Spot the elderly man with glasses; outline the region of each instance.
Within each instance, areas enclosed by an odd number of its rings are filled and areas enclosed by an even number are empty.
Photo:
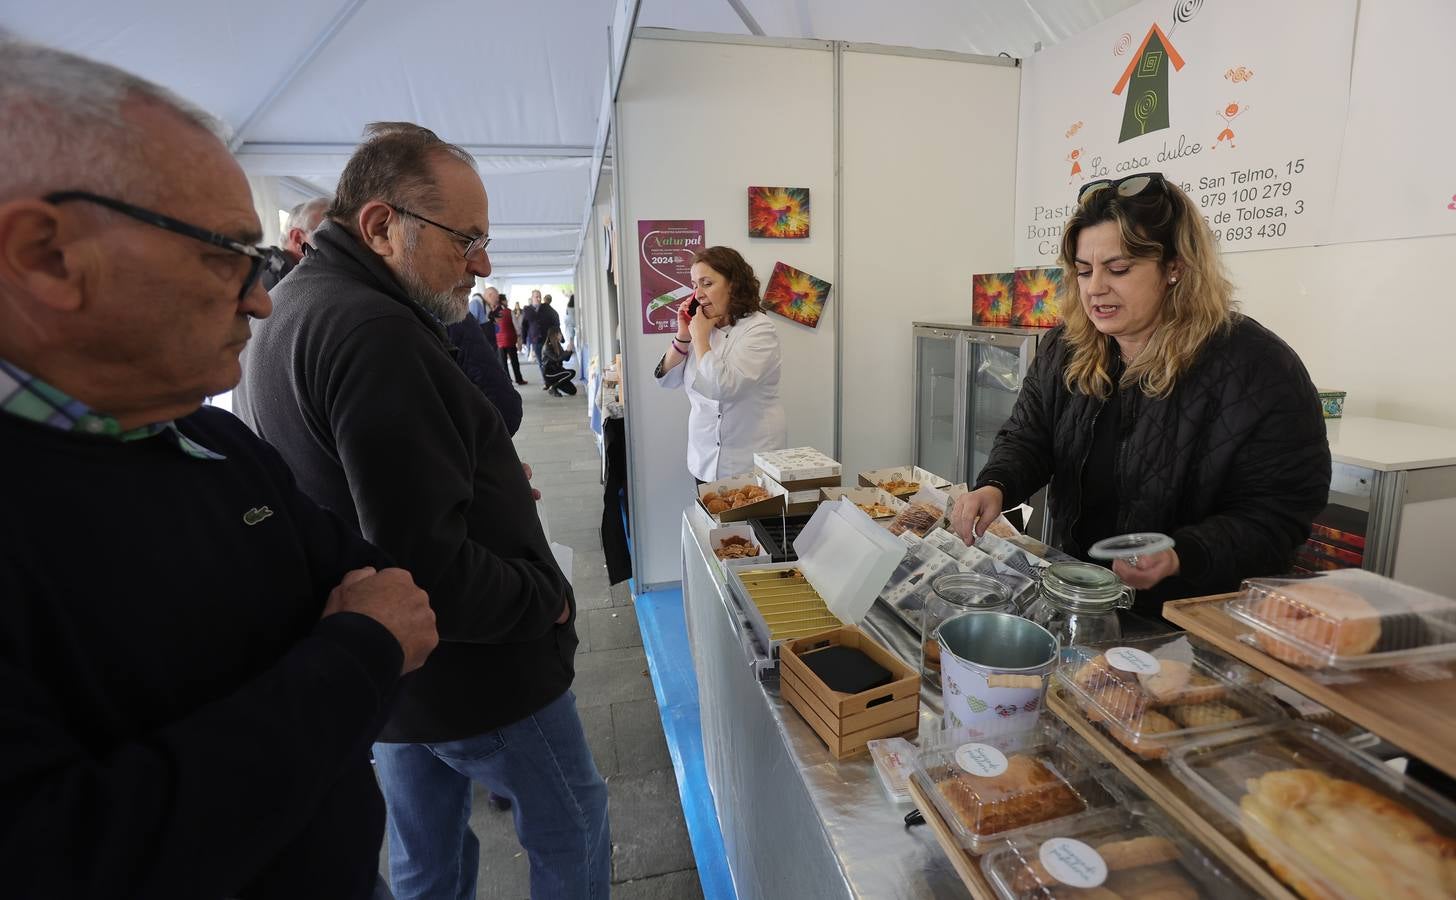
[[[0,330],[0,459],[8,476],[0,528],[0,677],[3,681],[0,813],[6,897],[297,898],[376,896],[384,808],[366,755],[402,673],[416,669],[436,644],[433,612],[407,572],[386,568],[383,555],[302,494],[278,454],[229,415],[201,402],[235,384],[251,321],[271,312],[259,277],[280,264],[278,253],[253,246],[261,233],[246,179],[208,116],[153,85],[112,67],[33,45],[0,41]]]
[[[596,769],[571,694],[577,641],[574,597],[544,535],[530,487],[502,417],[455,363],[445,327],[465,318],[474,278],[490,275],[487,196],[469,153],[414,124],[373,124],[340,176],[336,198],[305,259],[274,292],[275,315],[258,327],[244,379],[251,402],[240,414],[291,464],[303,489],[416,574],[438,617],[441,645],[428,663],[404,684],[374,753],[387,807],[391,885],[399,899],[474,897],[480,845],[468,826],[473,782],[512,802],[517,834],[529,858],[533,899],[606,897],[611,883],[606,786]]]

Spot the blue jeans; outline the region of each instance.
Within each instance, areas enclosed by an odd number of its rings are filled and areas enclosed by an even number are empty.
[[[479,841],[469,827],[472,781],[511,801],[517,835],[529,858],[532,900],[608,898],[611,860],[606,785],[596,768],[575,707],[574,695],[569,691],[532,715],[494,731],[459,740],[428,744],[375,743],[377,776],[388,807],[388,832],[391,885],[397,900],[474,900],[479,866]]]

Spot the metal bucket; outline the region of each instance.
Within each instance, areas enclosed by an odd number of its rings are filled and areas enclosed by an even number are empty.
[[[1060,643],[1046,628],[1016,615],[998,612],[969,612],[946,620],[939,627],[945,727],[985,734],[1020,730],[1035,725],[1043,701],[1047,678],[1057,663]]]

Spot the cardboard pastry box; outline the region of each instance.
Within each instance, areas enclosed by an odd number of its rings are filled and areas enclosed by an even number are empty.
[[[770,478],[760,475],[741,475],[703,484],[698,487],[698,501],[713,519],[721,523],[734,522],[771,515],[782,515],[786,509],[787,491]],[[713,495],[732,492],[748,485],[757,485],[769,493],[766,498],[755,502],[714,513],[708,506],[707,502]]]
[[[921,487],[931,487],[943,490],[951,485],[949,481],[918,466],[901,466],[872,470],[859,473],[858,480],[860,485],[866,487],[877,487],[888,481],[898,481],[915,483]],[[914,494],[919,488],[895,492],[898,497],[905,498]]]
[[[841,464],[815,448],[804,447],[754,454],[754,467],[756,471],[772,478],[791,493],[802,492],[841,484],[842,478]]]

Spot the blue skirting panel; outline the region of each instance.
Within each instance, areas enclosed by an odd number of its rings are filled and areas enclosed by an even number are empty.
[[[635,606],[656,697],[681,796],[683,812],[697,864],[700,882],[706,900],[736,900],[713,798],[706,775],[699,710],[697,681],[687,637],[680,588],[651,591],[635,597]]]

